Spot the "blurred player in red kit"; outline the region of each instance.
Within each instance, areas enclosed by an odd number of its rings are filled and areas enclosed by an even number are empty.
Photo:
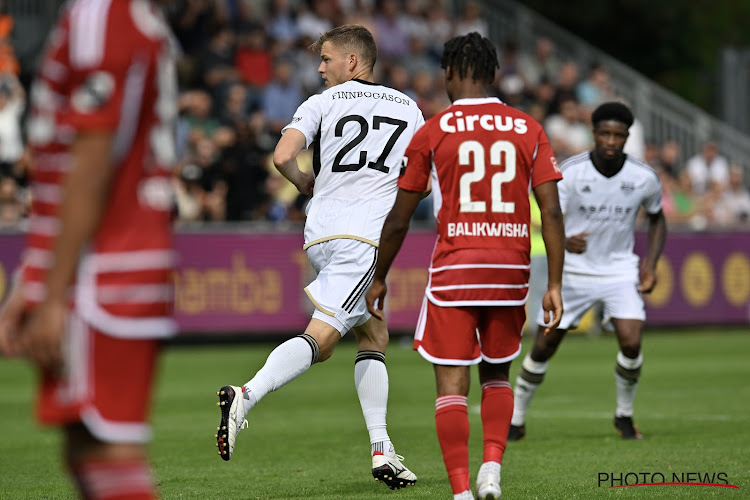
[[[156,497],[145,447],[151,435],[148,418],[160,341],[176,332],[172,314],[173,292],[171,282],[174,260],[171,226],[171,196],[169,180],[174,162],[174,122],[176,111],[175,45],[161,11],[150,0],[76,0],[66,4],[51,35],[31,92],[32,105],[28,133],[33,155],[32,205],[27,244],[17,282],[0,315],[0,351],[7,355],[24,355],[39,367],[42,375],[36,414],[41,423],[63,427],[65,461],[81,497],[88,499],[144,500]]]

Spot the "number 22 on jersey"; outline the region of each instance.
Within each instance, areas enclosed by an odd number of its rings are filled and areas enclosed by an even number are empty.
[[[472,201],[471,190],[472,184],[482,181],[486,176],[485,157],[485,149],[481,143],[477,141],[470,140],[461,143],[458,149],[459,166],[471,166],[473,161],[474,170],[464,173],[461,177],[459,183],[460,212],[482,213],[487,211],[487,201]],[[509,141],[500,140],[493,143],[490,148],[489,160],[492,167],[505,167],[504,170],[494,173],[491,178],[491,212],[500,213],[515,213],[515,202],[502,202],[501,184],[512,181],[516,176],[516,149],[514,144]]]

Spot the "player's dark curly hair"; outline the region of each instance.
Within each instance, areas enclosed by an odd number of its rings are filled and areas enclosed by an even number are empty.
[[[607,102],[602,104],[593,111],[591,119],[593,126],[596,127],[599,122],[604,121],[612,120],[620,122],[624,124],[629,128],[634,123],[634,117],[630,109],[625,105],[619,102]]]
[[[466,35],[455,37],[445,42],[441,62],[441,68],[445,69],[449,67],[458,74],[459,78],[464,79],[469,76],[476,81],[484,81],[491,84],[495,77],[495,71],[499,67],[496,49],[490,40],[475,32]]]

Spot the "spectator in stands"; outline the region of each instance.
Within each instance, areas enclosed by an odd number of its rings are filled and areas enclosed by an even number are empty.
[[[272,77],[273,71],[273,62],[265,30],[261,27],[254,27],[249,31],[239,36],[234,61],[239,77],[243,82],[257,88],[263,87],[269,83]]]
[[[201,180],[202,172],[201,168],[193,164],[186,164],[176,171],[176,175],[173,180],[173,186],[175,194],[176,210],[176,216],[178,221],[199,221],[203,220],[203,201],[205,196],[205,192],[201,186]]]
[[[220,163],[220,168],[227,187],[226,200],[226,220],[231,221],[251,220],[260,217],[257,212],[259,207],[265,202],[267,195],[265,188],[268,172],[264,166],[268,160],[269,152],[259,146],[256,135],[249,122],[245,121],[236,124],[236,141],[222,152]]]
[[[737,229],[750,227],[750,192],[744,184],[743,167],[737,164],[733,164],[729,169],[729,177],[727,186],[718,197],[714,209],[714,222],[719,226],[725,228],[733,228]]]
[[[405,30],[405,26],[399,22],[400,6],[397,0],[381,0],[380,7],[377,11],[374,22],[375,28],[374,34],[378,47],[378,61],[389,62],[401,60],[409,55],[409,41],[408,34]]]
[[[250,95],[246,86],[240,83],[234,83],[226,90],[226,97],[222,107],[218,114],[219,122],[223,125],[234,129],[240,127],[247,119],[251,112],[255,111],[255,104],[251,102]],[[257,102],[257,107],[261,102]]]
[[[0,78],[0,175],[13,176],[18,182],[23,182],[15,168],[16,164],[24,152],[24,145],[21,130],[21,120],[25,107],[25,91],[14,74],[10,73],[1,73]]]
[[[577,99],[588,115],[603,102],[615,100],[615,95],[610,80],[609,70],[601,63],[595,61],[590,68],[587,77],[577,85],[576,90]]]
[[[333,27],[333,19],[335,16],[335,6],[332,0],[309,0],[301,3],[302,10],[297,17],[297,26],[300,36],[309,38],[311,40],[317,40],[320,35]]]
[[[19,229],[19,225],[26,215],[27,209],[27,205],[23,200],[16,181],[11,177],[4,177],[0,176],[0,229]]]
[[[555,82],[560,71],[561,62],[555,53],[555,47],[552,41],[547,38],[540,38],[536,41],[534,53],[530,54],[523,54],[519,60],[519,69],[525,81],[529,86],[534,87],[544,81],[551,82]]]
[[[215,29],[210,41],[199,56],[199,66],[205,87],[210,91],[214,99],[219,99],[227,85],[238,80],[239,76],[235,61],[235,35],[228,25],[221,25]]]
[[[572,61],[567,61],[561,65],[555,84],[555,91],[548,113],[553,114],[560,113],[560,106],[563,101],[572,99],[578,104],[576,89],[579,83],[579,69],[577,64]],[[588,121],[588,118],[581,114],[581,121]]]
[[[416,100],[418,96],[414,89],[413,90],[409,71],[405,65],[400,63],[396,63],[389,66],[386,72],[385,84],[391,87],[399,90],[411,98]]]
[[[590,128],[580,120],[581,113],[580,108],[573,97],[567,96],[559,104],[559,114],[552,114],[544,121],[544,127],[557,158],[561,161],[590,149],[593,145],[593,137]]]
[[[658,168],[662,169],[675,179],[677,178],[681,169],[680,161],[681,155],[681,149],[679,143],[676,141],[672,140],[664,143],[661,147],[658,159],[653,165]]]
[[[660,158],[660,149],[657,144],[652,141],[645,141],[645,147],[643,161],[647,164],[652,166],[656,170],[662,170],[659,162]]]
[[[410,39],[419,39],[424,45],[429,37],[429,29],[426,18],[423,11],[423,0],[405,0],[404,9],[397,22],[400,26],[401,31]]]
[[[14,47],[9,40],[0,40],[0,73],[9,74],[16,76],[20,75],[20,65],[15,53]]]
[[[266,118],[269,131],[274,135],[280,136],[282,128],[290,122],[297,108],[304,100],[301,87],[294,77],[294,72],[291,62],[285,59],[278,59],[274,67],[274,78],[265,88],[262,98],[262,109]]]
[[[729,167],[727,159],[719,153],[717,144],[712,141],[707,141],[704,145],[701,152],[689,158],[686,164],[686,168],[691,178],[693,193],[697,195],[702,195],[711,189],[712,185],[718,185],[722,186],[726,185],[729,179]]]
[[[513,75],[517,75],[524,79],[519,68],[519,51],[517,42],[511,38],[505,40],[500,56],[499,67],[498,71],[500,79]],[[523,79],[525,87],[528,86],[527,82]]]
[[[0,40],[6,41],[10,39],[12,34],[14,23],[13,16],[8,13],[7,8],[4,1],[0,0]]]
[[[426,41],[426,46],[430,55],[438,66],[442,53],[444,44],[452,35],[453,29],[451,20],[441,0],[432,0],[426,9],[426,13],[428,30],[428,37]]]
[[[219,121],[212,116],[212,101],[211,96],[206,92],[201,90],[187,91],[180,95],[179,101],[180,121],[187,127],[188,140],[190,144],[194,144],[199,140],[204,138],[213,139],[214,135],[221,125]]]
[[[296,19],[296,13],[290,0],[272,0],[269,15],[269,34],[275,41],[281,44],[284,49],[293,46],[299,36],[299,31]]]
[[[643,161],[646,155],[646,148],[645,131],[642,123],[636,116],[632,125],[629,130],[629,134],[624,149],[624,153],[639,160]],[[624,99],[620,101],[624,103]]]
[[[175,35],[186,54],[194,55],[207,45],[210,38],[210,31],[214,26],[215,20],[217,16],[217,3],[210,0],[188,0],[183,2],[179,2],[177,9],[172,18],[172,25]]]
[[[465,3],[462,15],[455,25],[454,36],[461,36],[473,32],[477,32],[484,37],[489,36],[489,26],[486,20],[482,16],[482,12],[480,4],[477,1],[471,0]]]

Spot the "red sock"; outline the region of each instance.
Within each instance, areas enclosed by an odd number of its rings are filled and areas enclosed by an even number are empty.
[[[467,397],[460,395],[446,395],[436,398],[436,426],[438,439],[441,447],[444,461],[454,495],[470,489],[469,482],[469,460],[468,453],[469,423],[467,409]]]
[[[514,394],[509,382],[505,380],[495,379],[482,384],[481,416],[483,425],[484,441],[484,453],[483,462],[491,461],[501,463],[507,443],[507,438],[514,406]]]
[[[153,482],[149,466],[145,461],[134,460],[130,461],[115,461],[89,460],[70,466],[70,470],[75,480],[82,497],[86,500],[152,500],[156,499]]]

